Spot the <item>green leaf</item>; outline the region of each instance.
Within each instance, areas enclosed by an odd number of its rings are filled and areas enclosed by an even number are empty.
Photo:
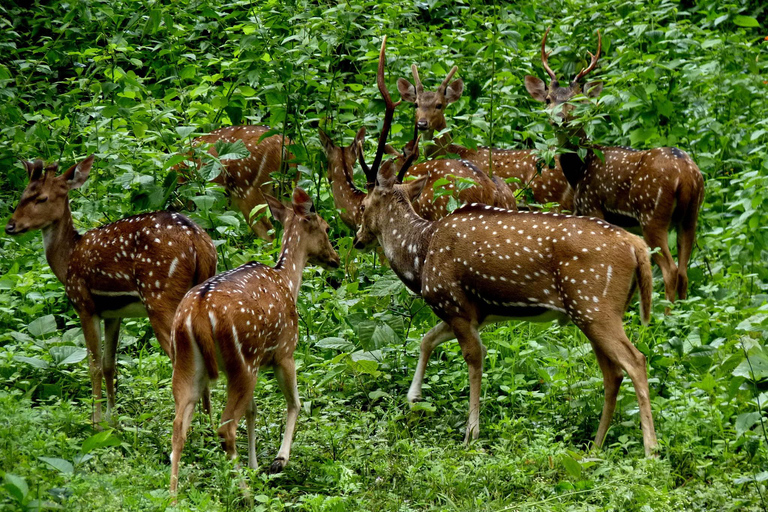
[[[193,126],[177,126],[175,129],[176,132],[181,139],[186,139],[193,133],[198,129]]]
[[[736,15],[733,20],[734,24],[741,27],[747,27],[749,28],[754,27],[758,27],[760,26],[757,20],[753,17],[741,15]]]
[[[761,413],[754,411],[751,412],[740,414],[736,417],[735,426],[736,432],[738,437],[742,435],[749,430],[759,421],[761,417]]]
[[[348,352],[354,350],[354,344],[340,337],[326,337],[316,342],[315,346],[322,349],[326,349],[339,350],[344,352]]]
[[[250,156],[250,152],[241,139],[238,139],[234,142],[229,142],[221,140],[216,142],[215,146],[219,160],[227,160],[242,159]]]
[[[561,458],[563,465],[568,473],[575,478],[580,478],[582,473],[582,468],[578,461],[565,453]]]
[[[72,463],[64,459],[58,458],[38,457],[38,459],[46,463],[61,473],[66,474],[72,474],[74,471],[74,467]]]
[[[28,486],[24,478],[11,473],[6,473],[4,480],[4,487],[15,500],[17,503],[22,504],[29,491]]]
[[[49,363],[43,360],[36,358],[16,355],[12,358],[17,361],[29,364],[37,368],[43,369],[47,369],[49,367]]]
[[[45,316],[36,318],[36,319],[29,323],[28,330],[32,336],[38,337],[55,332],[57,328],[54,316],[52,315],[45,315]]]
[[[71,346],[57,346],[50,348],[49,352],[54,362],[58,366],[63,366],[80,362],[87,357],[87,350],[83,348]]]
[[[81,448],[81,454],[85,455],[96,449],[108,446],[114,446],[120,444],[120,440],[115,436],[112,436],[113,430],[109,429],[94,435],[85,440]]]
[[[749,360],[745,359],[733,370],[732,375],[752,380],[754,375],[754,380],[760,380],[768,377],[768,357],[760,350],[749,355]]]
[[[422,401],[411,404],[410,409],[412,411],[421,411],[429,413],[434,413],[436,410],[436,406],[429,402],[420,402]]]
[[[396,295],[405,288],[401,280],[393,273],[388,273],[379,277],[370,289],[370,295],[379,297]]]

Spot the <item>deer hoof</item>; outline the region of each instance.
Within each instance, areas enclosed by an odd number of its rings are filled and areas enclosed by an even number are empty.
[[[270,467],[270,474],[277,474],[282,472],[286,464],[285,459],[281,457],[277,457],[273,462]]]

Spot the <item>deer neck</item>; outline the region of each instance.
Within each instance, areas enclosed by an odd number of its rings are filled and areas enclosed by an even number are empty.
[[[570,152],[560,154],[559,159],[562,170],[571,187],[575,190],[577,185],[582,179],[595,155],[594,151],[583,128],[580,128],[576,131],[566,132],[558,134],[558,139],[561,147]],[[583,159],[578,153],[583,147],[587,152]]]
[[[415,293],[421,294],[421,275],[434,229],[435,223],[424,219],[415,213],[411,204],[400,192],[396,191],[396,195],[389,204],[387,212],[389,216],[377,237],[392,268],[405,285]]]
[[[447,133],[434,139],[434,133],[439,132],[445,129],[447,125],[443,119],[443,122],[431,129],[424,132],[424,139],[429,140],[434,142],[434,144],[428,146],[425,151],[426,159],[431,159],[445,155],[449,152],[455,152],[450,149],[453,147],[451,135]]]
[[[294,303],[296,302],[301,283],[303,270],[307,263],[308,259],[307,251],[305,246],[302,242],[300,233],[296,225],[299,219],[295,219],[284,233],[281,245],[281,251],[274,269],[280,274],[288,285],[291,291]]]
[[[342,210],[346,210],[346,213],[342,214],[342,219],[348,223],[357,224],[359,210],[366,193],[360,190],[355,185],[351,173],[348,172],[345,165],[329,165],[328,178],[331,185],[334,201],[336,208]]]
[[[69,203],[67,202],[64,215],[58,220],[42,229],[45,254],[49,265],[60,282],[66,286],[67,282],[67,271],[71,257],[77,242],[80,236],[75,229],[73,223]]]

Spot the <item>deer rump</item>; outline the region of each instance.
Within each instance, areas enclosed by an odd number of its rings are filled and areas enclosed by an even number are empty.
[[[646,322],[649,313],[652,287],[649,257],[640,238],[596,219],[545,213],[513,212],[484,205],[473,205],[462,208],[438,222],[429,246],[422,276],[422,297],[445,322],[458,315],[480,323],[505,318],[539,321],[570,320],[582,327],[601,315],[623,315],[638,285],[641,291],[641,315]]]

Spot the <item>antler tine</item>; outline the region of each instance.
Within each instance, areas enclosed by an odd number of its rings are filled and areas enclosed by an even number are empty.
[[[416,88],[417,93],[422,93],[424,89],[421,81],[419,75],[417,66],[414,62],[411,67],[412,72],[414,80],[414,84]]]
[[[371,173],[370,169],[365,161],[365,156],[363,150],[363,144],[361,140],[358,144],[359,152],[358,150],[359,162],[363,170],[369,184],[375,183],[371,178]],[[375,179],[375,175],[373,178]]]
[[[591,52],[588,52],[591,58],[591,61],[588,67],[579,72],[573,82],[575,85],[578,81],[585,76],[595,68],[601,53],[601,36],[599,28],[597,32],[598,36],[598,43],[597,52],[594,56]]]
[[[380,52],[377,76],[377,83],[381,94],[385,102],[386,108],[384,121],[378,144],[376,155],[370,170],[371,174],[368,177],[369,182],[375,182],[376,174],[378,173],[386,144],[386,142],[393,118],[395,109],[399,105],[401,101],[393,102],[389,93],[386,87],[384,75],[386,39],[386,34],[383,38]]]
[[[543,37],[541,45],[541,58],[543,66],[545,70],[550,77],[553,82],[557,82],[556,76],[553,70],[549,67],[548,62],[548,55],[545,48],[547,37],[552,27],[548,27]]]
[[[440,89],[442,89],[444,93],[446,91],[445,90],[453,76],[456,72],[458,68],[457,66],[453,66],[441,84]]]
[[[413,145],[412,150],[406,157],[405,161],[402,166],[397,176],[397,182],[401,184],[405,176],[405,175],[414,161],[418,158],[419,154],[418,144],[419,144],[420,135],[417,135],[413,141]]]

